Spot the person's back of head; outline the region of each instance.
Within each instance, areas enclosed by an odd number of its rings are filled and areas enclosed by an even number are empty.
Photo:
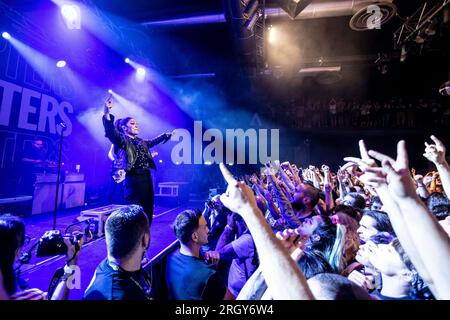
[[[428,197],[427,201],[427,205],[429,209],[438,220],[442,220],[446,219],[446,217],[450,215],[450,199],[442,193],[438,192],[434,192]]]
[[[176,236],[179,241],[183,244],[188,244],[192,237],[193,232],[199,227],[199,221],[202,214],[199,210],[186,210],[178,214],[172,226]]]
[[[3,284],[8,294],[14,294],[16,290],[16,280],[14,270],[14,263],[17,258],[21,247],[23,246],[25,238],[25,226],[23,222],[20,218],[8,214],[0,216],[0,268],[3,278]]]
[[[335,214],[339,213],[343,213],[354,219],[357,223],[360,219],[359,212],[354,208],[350,206],[344,205],[338,205],[333,208],[333,213]]]
[[[332,269],[327,261],[319,251],[313,250],[305,250],[301,258],[299,259],[298,264],[304,275],[306,279],[311,278],[318,274],[323,273],[332,273]]]
[[[149,234],[149,223],[148,218],[142,207],[137,205],[129,205],[113,212],[108,218],[105,225],[105,235],[108,253],[108,254],[117,259],[122,259],[130,256],[139,246],[143,240],[144,235]]]
[[[351,192],[347,194],[346,194],[344,198],[343,204],[350,206],[357,210],[361,210],[365,209],[366,205],[366,202],[364,198],[360,193],[356,192]]]
[[[314,296],[318,300],[372,300],[369,294],[363,289],[345,277],[337,274],[327,273],[320,273],[307,280],[309,286]]]

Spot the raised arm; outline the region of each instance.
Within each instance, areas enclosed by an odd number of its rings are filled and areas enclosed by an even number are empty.
[[[369,151],[369,155],[381,161],[387,177],[388,187],[401,212],[405,218],[403,221],[407,228],[413,243],[432,281],[430,288],[437,299],[450,299],[450,254],[450,239],[435,217],[431,214],[417,195],[414,186],[408,167],[408,158],[404,141],[400,141],[397,148],[397,160],[394,160],[384,155],[374,151]]]
[[[424,155],[427,159],[435,164],[439,173],[443,188],[447,196],[450,197],[450,167],[446,159],[446,148],[442,142],[434,136],[432,134],[431,138],[435,144],[429,144],[425,141],[425,146],[426,146]]]
[[[224,177],[228,184],[226,193],[221,195],[221,202],[232,211],[240,214],[246,222],[254,241],[259,256],[261,268],[265,279],[274,299],[305,300],[315,299],[303,274],[288,252],[276,238],[274,234],[266,222],[261,211],[258,209],[253,192],[248,186],[241,182],[236,181],[224,164],[220,164],[220,168]]]
[[[290,202],[287,197],[278,184],[278,181],[276,177],[268,172],[268,181],[273,185],[275,195],[281,215],[286,221],[291,228],[295,228],[299,226],[300,222],[295,213]]]
[[[117,130],[114,125],[114,117],[110,112],[112,108],[113,104],[113,102],[111,98],[105,102],[104,109],[104,114],[102,118],[102,120],[105,132],[105,137],[109,139],[113,145],[119,146],[123,144],[124,141],[122,136]]]
[[[295,187],[292,182],[288,176],[284,171],[283,167],[281,166],[279,166],[278,171],[282,180],[287,187],[289,191],[293,194],[295,191]]]
[[[425,282],[433,289],[433,280],[430,276],[429,272],[423,261],[423,259],[415,245],[413,239],[414,235],[410,233],[406,225],[408,219],[410,219],[400,208],[388,187],[386,178],[386,174],[383,169],[378,167],[375,161],[370,157],[363,140],[362,139],[359,143],[361,158],[344,158],[348,161],[357,164],[364,173],[361,177],[361,180],[368,186],[374,187],[383,204],[383,210],[387,212],[394,230],[403,247],[419,273]]]

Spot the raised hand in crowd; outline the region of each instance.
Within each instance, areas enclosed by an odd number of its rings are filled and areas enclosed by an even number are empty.
[[[444,144],[437,138],[433,134],[430,139],[433,140],[434,144],[429,144],[425,141],[425,148],[424,157],[435,164],[438,170],[444,191],[447,195],[450,195],[450,167],[446,159],[446,148]]]
[[[397,159],[395,160],[381,153],[369,150],[368,155],[382,162],[382,168],[368,168],[364,171],[370,174],[365,178],[368,183],[374,183],[380,191],[380,197],[384,197],[383,203],[388,202],[388,213],[395,231],[403,247],[421,276],[428,284],[437,299],[448,299],[450,295],[450,270],[447,266],[450,262],[450,239],[436,219],[428,210],[415,192],[415,185],[409,172],[408,157],[404,141],[400,141],[397,146]],[[387,185],[388,192],[383,191],[383,185]]]
[[[238,182],[227,169],[222,162],[220,168],[224,178],[228,184],[226,192],[220,196],[222,203],[232,211],[240,214],[246,223],[253,238],[259,256],[261,268],[269,289],[274,299],[292,299],[297,300],[314,299],[312,294],[302,273],[287,251],[276,237],[265,220],[263,215],[256,205],[256,201],[252,189],[242,182]]]

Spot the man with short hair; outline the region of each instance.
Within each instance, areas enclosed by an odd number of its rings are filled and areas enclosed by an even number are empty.
[[[200,211],[186,210],[177,215],[173,227],[176,236],[180,243],[180,249],[169,256],[166,267],[166,279],[168,290],[170,300],[222,300],[225,294],[226,285],[213,265],[205,262],[205,258],[211,261],[217,260],[218,256],[207,252],[203,258],[199,248],[208,243],[208,228],[206,220]]]
[[[100,263],[91,282],[84,295],[84,300],[152,300],[150,277],[146,271],[142,269],[141,262],[150,243],[150,235],[148,218],[142,207],[137,205],[129,205],[113,212],[108,218],[105,225],[105,233],[107,249],[107,258]]]
[[[308,183],[302,183],[296,187],[296,191],[291,202],[292,207],[295,211],[297,218],[302,222],[307,218],[315,215],[318,213],[314,210],[319,201],[319,190],[313,186]]]

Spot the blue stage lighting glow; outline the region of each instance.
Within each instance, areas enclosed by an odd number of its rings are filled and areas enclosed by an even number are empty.
[[[125,63],[128,63],[126,64],[130,63],[130,59],[129,58],[125,58]]]
[[[144,68],[140,67],[136,69],[136,71],[139,76],[145,76],[146,72],[146,70]]]
[[[66,61],[62,60],[59,60],[56,64],[56,65],[58,68],[62,68],[66,66]]]
[[[2,35],[3,38],[7,40],[11,39],[11,37],[9,33],[7,32],[3,32]]]
[[[70,29],[80,29],[81,27],[81,18],[80,9],[78,6],[71,4],[65,4],[61,6],[61,13],[64,18],[66,22],[67,27]]]

